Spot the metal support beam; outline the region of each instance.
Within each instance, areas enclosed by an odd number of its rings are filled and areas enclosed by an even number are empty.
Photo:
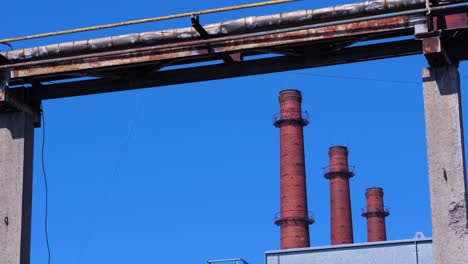
[[[120,79],[107,79],[87,80],[65,83],[49,84],[38,87],[33,87],[30,93],[33,100],[37,101],[75,96],[85,95],[161,86],[229,78],[308,68],[348,63],[379,59],[398,56],[412,55],[421,53],[422,46],[420,42],[412,40],[403,40],[398,42],[375,44],[364,46],[346,48],[335,53],[335,57],[328,54],[313,54],[301,57],[293,56],[285,56],[263,59],[245,61],[238,63],[203,66],[192,68],[162,71],[157,72],[144,76],[138,76],[134,77],[130,76]]]
[[[434,247],[434,264],[468,264],[468,223],[466,177],[463,134],[460,93],[460,79],[457,67],[454,64],[440,67],[423,69],[423,87],[426,127],[427,148],[428,158],[433,237]]]
[[[315,28],[305,28],[301,27],[281,29],[270,32],[264,32],[221,37],[214,37],[206,40],[200,39],[165,43],[160,41],[151,46],[133,47],[126,49],[118,49],[98,53],[94,52],[86,54],[75,54],[68,56],[49,57],[26,61],[19,59],[14,59],[4,65],[0,65],[0,69],[11,69],[11,78],[10,85],[20,85],[32,80],[41,81],[41,78],[52,78],[58,80],[70,73],[84,71],[111,71],[116,69],[129,70],[134,67],[139,67],[167,60],[177,60],[187,64],[199,61],[207,61],[222,58],[223,54],[248,53],[260,49],[278,48],[282,49],[303,50],[316,54],[320,54],[336,47],[336,42],[355,42],[364,39],[371,40],[381,38],[411,35],[413,31],[413,24],[425,23],[425,18],[421,16],[410,17],[403,15],[399,16],[344,23],[334,24],[324,23],[320,25],[311,25]],[[192,28],[191,32],[196,32]]]
[[[0,262],[3,264],[30,264],[30,258],[31,216],[32,192],[32,176],[34,127],[32,116],[23,112],[0,112],[0,219]]]

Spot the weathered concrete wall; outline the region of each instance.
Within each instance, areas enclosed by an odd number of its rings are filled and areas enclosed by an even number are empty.
[[[433,236],[434,250],[434,264],[468,264],[468,240],[466,182],[463,134],[460,94],[460,79],[457,67],[451,65],[437,68],[423,68],[423,87],[426,127],[427,149],[428,157]]]
[[[30,264],[30,245],[32,182],[33,133],[34,131],[32,118],[28,115],[24,113],[9,113],[1,112],[0,115],[0,264]]]

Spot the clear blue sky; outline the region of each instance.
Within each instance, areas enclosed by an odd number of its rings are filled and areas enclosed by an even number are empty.
[[[355,242],[366,241],[366,222],[359,214],[365,205],[364,188],[376,186],[384,187],[386,205],[392,212],[387,219],[388,240],[412,238],[417,230],[431,236],[421,72],[426,63],[422,56],[409,57],[264,75],[48,101],[44,102],[47,128],[46,163],[49,180],[49,229],[53,263],[81,264],[124,263],[203,263],[208,259],[242,257],[254,264],[263,264],[263,251],[279,248],[279,228],[273,224],[273,216],[279,209],[279,131],[272,125],[271,116],[280,110],[276,97],[281,89],[300,89],[303,94],[303,109],[310,112],[310,125],[304,128],[309,210],[315,212],[316,222],[310,229],[312,246],[329,245],[329,182],[323,178],[321,168],[328,163],[327,148],[336,144],[349,146],[351,164],[356,164],[356,176],[351,179],[352,206]],[[36,1],[16,0],[8,2],[2,16],[1,37],[8,37],[227,6],[252,2],[247,0],[201,1],[154,1],[144,0],[122,1],[91,1],[67,2],[55,0]],[[46,263],[46,251],[43,226],[44,216],[44,187],[40,164],[41,129],[37,129],[35,142],[32,253],[32,264]],[[18,43],[14,43],[16,48],[127,33],[190,26],[188,18],[157,23]],[[203,16],[200,21],[207,23],[242,17],[343,4],[351,1],[318,1],[307,0],[296,3]],[[468,80],[467,63],[462,63],[460,69],[464,89]]]

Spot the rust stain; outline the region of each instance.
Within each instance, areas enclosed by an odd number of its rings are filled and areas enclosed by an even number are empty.
[[[437,37],[430,37],[432,38],[427,38],[423,40],[423,53],[426,54],[436,53],[440,53],[442,48],[441,47],[440,39]]]
[[[461,13],[442,15],[438,15],[434,17],[433,16],[433,20],[434,30],[449,29],[464,29],[468,28],[468,16],[466,12],[462,13]]]

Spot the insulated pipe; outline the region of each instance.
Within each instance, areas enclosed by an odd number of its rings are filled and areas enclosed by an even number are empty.
[[[331,243],[332,245],[353,243],[353,234],[351,208],[349,181],[350,177],[354,176],[354,173],[348,169],[348,149],[343,146],[334,146],[329,148],[329,167],[324,177],[330,180],[330,206],[331,228]]]
[[[157,17],[142,19],[127,21],[95,26],[85,27],[67,30],[58,31],[33,35],[3,39],[0,39],[0,43],[7,43],[26,40],[63,35],[105,29],[120,27],[139,24],[160,21],[179,18],[187,17],[191,17],[195,15],[201,15],[222,12],[262,6],[278,4],[297,1],[298,0],[274,0],[270,1],[260,2],[249,4],[239,5],[198,11],[182,13],[173,15],[169,15]]]
[[[274,117],[274,125],[280,128],[280,203],[281,211],[279,216],[274,223],[281,227],[281,249],[310,247],[309,234],[309,225],[313,223],[313,219],[308,215],[305,173],[304,146],[303,141],[303,126],[307,125],[308,121],[303,116],[301,110],[301,105],[302,97],[300,91],[296,90],[282,90],[279,95],[280,109],[280,113]]]
[[[386,231],[385,218],[389,215],[388,211],[384,209],[383,198],[383,188],[372,187],[374,188],[367,188],[365,193],[367,206],[365,211],[362,214],[362,216],[367,218],[367,232],[368,242],[385,241],[386,239]]]
[[[240,34],[258,32],[268,30],[279,29],[292,26],[309,25],[330,21],[333,21],[380,14],[396,12],[420,8],[424,8],[426,4],[426,0],[375,0],[324,8],[305,10],[262,16],[249,17],[217,23],[207,25],[203,26],[211,37],[217,37]],[[93,39],[55,44],[44,46],[23,49],[0,53],[4,57],[12,62],[17,62],[21,61],[80,54],[88,52],[98,52],[142,46],[153,45],[199,39],[200,37],[197,31],[191,27],[174,29],[130,34]],[[448,4],[453,3],[464,2],[467,0],[451,0]]]

